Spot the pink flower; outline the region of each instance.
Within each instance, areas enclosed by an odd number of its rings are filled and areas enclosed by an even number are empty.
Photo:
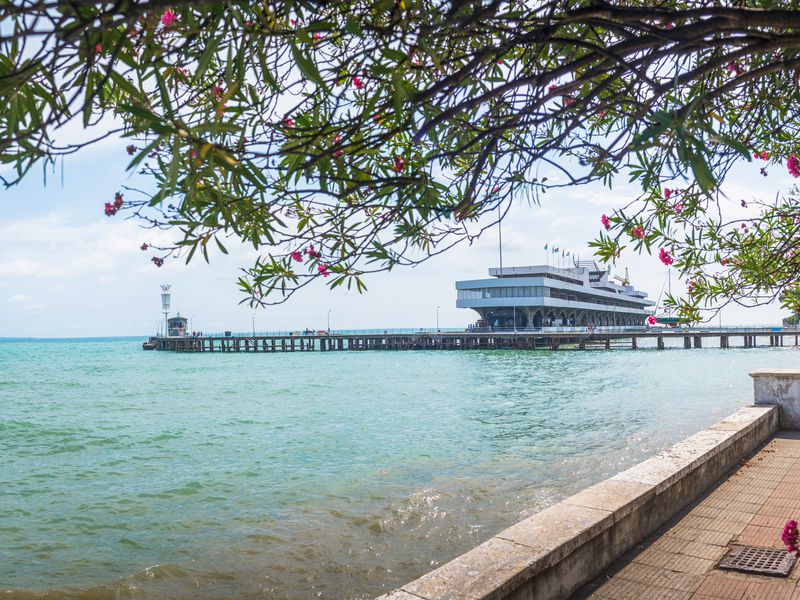
[[[113,204],[115,208],[115,209],[119,210],[122,206],[123,202],[123,197],[121,193],[117,192],[115,195],[115,199]]]
[[[152,257],[151,260],[157,267],[161,267],[164,263],[164,262],[163,258],[157,257]]]
[[[396,158],[395,156],[394,170],[399,173],[405,170],[406,165],[406,161],[403,157],[397,156]]]
[[[97,43],[95,47],[95,52],[99,54],[100,53],[102,52],[102,45],[99,43]]]
[[[133,145],[128,145],[126,148],[126,150],[129,155],[133,155],[135,153],[136,149],[137,148]]]
[[[297,262],[301,262],[303,261],[303,257],[302,253],[298,250],[291,252],[290,256],[293,260]]]
[[[647,324],[651,326],[655,325],[657,322],[656,317],[653,315],[649,315],[647,318]]]
[[[669,266],[673,264],[673,259],[671,255],[663,248],[661,248],[659,254],[659,258],[664,265]]]
[[[673,190],[668,188],[665,188],[664,191],[664,196],[666,200],[669,200],[673,193]]]
[[[638,239],[643,239],[644,235],[644,231],[642,227],[636,226],[635,228],[634,226],[632,233],[633,237],[634,237]]]
[[[734,61],[731,61],[726,67],[727,71],[733,73],[737,76],[741,75],[741,68],[738,62]]]
[[[565,108],[566,107],[570,107],[575,104],[576,99],[569,96],[563,96]]]
[[[323,277],[327,277],[331,274],[328,270],[328,265],[324,264],[318,264],[317,269],[319,274],[323,275]]]
[[[290,118],[286,118],[285,120],[285,124],[287,128],[289,128],[293,127],[294,123],[293,119]]]
[[[677,202],[673,207],[675,214],[680,215],[682,212],[684,208],[682,203],[681,202]]]
[[[149,247],[150,246],[146,243],[143,243],[140,247],[140,248],[142,251],[146,251]]]
[[[317,259],[321,257],[321,253],[317,251],[316,251],[314,246],[313,244],[309,246],[309,248],[305,250],[305,252],[309,257],[313,259]]]
[[[606,230],[610,230],[610,221],[609,217],[605,214],[601,214],[601,223]]]
[[[760,153],[756,152],[754,154],[754,158],[757,159],[763,160],[765,161],[769,159],[769,153],[765,151]]]
[[[215,101],[219,102],[224,92],[223,88],[218,84],[214,86],[213,85],[212,91]]]
[[[105,203],[104,208],[105,215],[110,217],[111,216],[115,215],[118,209],[115,208],[113,204],[109,203]]]
[[[797,526],[798,524],[796,520],[792,519],[785,524],[781,537],[782,541],[786,547],[788,552],[798,552],[798,530]]]
[[[800,160],[793,153],[787,161],[787,167],[791,175],[796,178],[800,176]]]
[[[547,89],[548,93],[551,93],[557,89],[558,89],[558,86],[555,84],[549,85]]]
[[[171,28],[177,21],[177,17],[171,10],[167,9],[162,15],[161,20],[162,25],[166,28]]]
[[[492,193],[495,194],[499,192],[501,188],[499,187],[501,186],[494,186],[492,190]]]
[[[344,153],[343,150],[339,149],[333,152],[333,156],[337,158],[341,157]],[[342,137],[341,134],[337,134],[334,139],[333,142],[334,145],[338,144],[342,141]]]
[[[291,26],[295,26],[297,24],[297,20],[293,18],[290,19],[290,24]]]
[[[315,32],[313,35],[313,39],[316,41],[318,41],[322,39],[322,34],[318,32]]]
[[[364,85],[363,80],[358,77],[357,76],[353,78],[353,85],[359,90],[363,89]]]

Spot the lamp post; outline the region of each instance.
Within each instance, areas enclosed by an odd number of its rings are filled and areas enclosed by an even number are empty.
[[[437,332],[440,331],[439,322],[439,314],[440,306],[437,306],[436,311],[436,326]]]
[[[253,312],[252,315],[252,334],[255,339],[255,314],[257,313]]]
[[[170,307],[171,293],[170,294],[171,284],[161,284],[161,288],[162,312],[164,313],[165,333],[165,337],[169,337],[168,315]]]
[[[330,308],[327,312],[327,334],[330,335],[330,316],[331,312]]]

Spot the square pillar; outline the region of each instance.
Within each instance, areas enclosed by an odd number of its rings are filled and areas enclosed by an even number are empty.
[[[756,406],[775,405],[780,408],[780,427],[784,429],[800,430],[800,369],[760,369],[749,373],[754,382],[754,402]]]

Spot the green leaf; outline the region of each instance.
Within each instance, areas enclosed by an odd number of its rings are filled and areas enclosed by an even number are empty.
[[[716,186],[716,182],[712,172],[707,162],[703,156],[692,151],[689,156],[693,173],[697,182],[703,191],[708,192]]]
[[[304,75],[310,80],[320,86],[323,90],[328,91],[328,89],[320,74],[314,61],[306,56],[299,50],[295,44],[291,44],[291,51],[295,62],[302,73]]]
[[[219,35],[211,37],[205,50],[198,61],[198,66],[194,76],[194,83],[196,84],[200,82],[212,59],[216,51],[216,50],[222,39]]]

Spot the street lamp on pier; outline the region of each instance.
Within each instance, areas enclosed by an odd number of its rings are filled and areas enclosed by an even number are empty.
[[[257,313],[253,312],[252,315],[252,334],[254,338],[255,336],[255,314]]]
[[[439,314],[440,306],[437,306],[436,311],[436,326],[437,332],[440,331],[439,322]]]
[[[330,326],[330,316],[331,312],[330,308],[327,312],[327,333],[329,336],[331,331]]]

